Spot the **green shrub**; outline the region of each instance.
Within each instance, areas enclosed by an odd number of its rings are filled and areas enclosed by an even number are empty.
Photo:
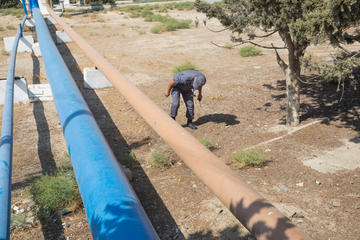
[[[261,166],[265,161],[265,155],[264,151],[257,149],[248,149],[246,150],[242,150],[235,154],[233,157],[235,161],[241,164],[241,166],[249,166],[247,165],[254,166]]]
[[[198,70],[198,67],[194,65],[194,64],[189,61],[185,61],[185,62],[173,68],[172,73],[173,74],[175,74],[185,70]]]
[[[120,161],[122,164],[127,166],[128,167],[134,167],[137,163],[137,159],[135,154],[132,150],[129,154],[126,154],[120,157]]]
[[[259,55],[261,52],[261,50],[251,45],[250,45],[240,48],[239,53],[242,57],[245,57]]]
[[[57,176],[50,176],[46,175],[37,179],[32,183],[30,188],[30,192],[34,201],[39,207],[39,217],[43,218],[48,215],[50,215],[63,208],[70,206],[76,197],[76,193],[75,186],[73,181],[71,177]]]
[[[4,31],[4,28],[0,26],[0,31]]]
[[[72,206],[77,203],[81,201],[80,194],[77,186],[75,177],[69,156],[66,152],[62,158],[59,167],[54,175],[45,175],[38,178],[31,182],[29,190],[32,197],[34,201],[38,207],[38,218],[45,218],[62,209]]]
[[[205,138],[201,138],[203,137],[199,138],[200,143],[206,147],[207,149],[211,150],[215,149],[214,142]]]
[[[1,54],[5,56],[9,56],[9,53],[4,50],[3,51],[2,49]]]
[[[228,43],[224,45],[224,48],[231,49],[233,48],[233,44],[229,43]]]
[[[159,34],[160,32],[164,31],[164,25],[160,23],[158,24],[156,24],[152,29],[151,27],[150,31],[155,34]]]
[[[171,163],[169,154],[166,152],[157,151],[153,151],[151,154],[150,159],[151,163],[151,167],[159,169],[163,169],[168,168],[172,165]]]
[[[11,25],[7,25],[6,28],[9,30],[15,30],[16,28],[15,27]]]

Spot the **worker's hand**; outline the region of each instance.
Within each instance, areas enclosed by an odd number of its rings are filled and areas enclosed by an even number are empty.
[[[199,102],[202,100],[202,95],[200,93],[197,98]]]
[[[167,90],[164,92],[164,96],[167,97],[170,95],[170,91]]]

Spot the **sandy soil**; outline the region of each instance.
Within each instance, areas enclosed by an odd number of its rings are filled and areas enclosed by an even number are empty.
[[[338,104],[341,93],[334,92],[336,87],[307,84],[302,85],[302,125],[327,116],[329,121],[311,126],[265,146],[267,153],[267,163],[261,168],[246,168],[238,169],[232,158],[232,154],[239,150],[285,134],[288,129],[283,126],[285,97],[284,77],[271,50],[263,50],[260,56],[245,58],[239,56],[236,49],[226,49],[215,47],[211,41],[221,44],[229,43],[230,32],[212,33],[200,23],[200,27],[152,35],[149,30],[155,23],[144,22],[141,18],[133,19],[114,11],[109,12],[74,16],[65,20],[96,49],[165,111],[169,110],[170,100],[162,95],[171,77],[171,69],[187,59],[196,64],[207,77],[208,81],[204,89],[203,105],[196,104],[196,122],[198,130],[189,130],[196,138],[203,137],[214,141],[217,147],[214,153],[237,172],[251,186],[289,217],[296,212],[304,214],[304,218],[290,218],[294,223],[313,239],[339,239],[356,240],[360,239],[359,223],[360,219],[360,173],[358,155],[346,150],[347,142],[352,142],[351,148],[359,150],[359,92],[349,89],[343,100]],[[136,154],[139,164],[132,168],[134,176],[132,184],[161,239],[251,239],[247,232],[216,198],[148,126],[115,89],[87,90],[82,88],[82,68],[94,66],[73,42],[58,46],[107,140],[118,159],[131,150]],[[14,134],[13,203],[29,198],[26,187],[31,179],[55,168],[66,150],[65,144],[53,101],[15,106]],[[73,213],[22,231],[12,231],[11,239],[91,239],[84,211],[81,209]],[[22,52],[17,59],[16,75],[26,77],[29,83],[47,83],[43,60]],[[169,150],[175,165],[165,170],[152,169],[147,159],[152,149]],[[339,168],[323,171],[306,162],[322,155],[321,165],[333,165],[334,161],[323,157],[333,151],[344,153],[333,158]],[[334,50],[326,45],[309,48],[318,59],[325,61]],[[173,11],[168,14],[178,18],[204,19],[203,15],[194,11],[186,12]],[[0,77],[6,77],[8,56],[0,55]],[[2,16],[0,23],[1,27],[17,20],[14,16]],[[185,108],[182,103],[177,120],[181,125],[185,123]],[[273,36],[261,43],[283,45],[278,36]],[[221,29],[221,25],[215,20],[208,20],[207,25],[213,29]],[[0,32],[1,37],[14,35],[16,30]],[[350,167],[345,167],[344,154],[350,159]],[[286,56],[286,51],[281,51],[282,56]]]

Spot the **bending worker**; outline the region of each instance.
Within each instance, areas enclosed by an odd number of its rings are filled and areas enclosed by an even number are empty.
[[[170,115],[175,121],[180,103],[180,94],[181,94],[185,103],[187,109],[186,114],[187,122],[187,126],[193,129],[198,129],[192,122],[194,118],[194,104],[193,97],[196,95],[192,92],[198,90],[198,94],[197,98],[200,102],[202,99],[202,87],[206,82],[206,77],[201,73],[197,71],[191,70],[186,70],[176,74],[170,82],[164,94],[167,98],[171,92],[172,100]]]

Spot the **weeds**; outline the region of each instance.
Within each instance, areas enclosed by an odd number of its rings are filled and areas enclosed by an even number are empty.
[[[97,22],[102,23],[106,22],[105,21],[104,19],[98,19]]]
[[[137,163],[137,159],[135,154],[132,150],[129,154],[124,154],[126,155],[121,156],[120,161],[122,164],[128,167],[134,167]]]
[[[246,150],[242,150],[237,153],[233,156],[234,160],[238,163],[241,164],[241,167],[248,166],[260,166],[264,164],[265,160],[265,155],[264,151],[257,149],[248,149]]]
[[[246,46],[239,49],[239,54],[243,57],[253,56],[258,55],[261,53],[261,50],[251,45],[247,46]]]
[[[3,50],[2,49],[1,54],[5,56],[9,56],[9,53],[7,51]]]
[[[4,31],[4,28],[0,26],[0,31]]]
[[[201,137],[202,138],[199,138],[200,143],[206,147],[206,148],[210,150],[214,150],[215,148],[214,142],[205,138]]]
[[[62,162],[54,175],[45,175],[34,180],[30,185],[30,193],[34,201],[38,207],[38,217],[42,219],[50,216],[56,212],[64,208],[74,205],[76,201],[80,201],[80,195],[76,183],[75,178],[70,160],[68,155],[66,154],[63,158]]]
[[[176,74],[182,71],[187,70],[198,70],[198,67],[194,65],[194,64],[189,61],[185,61],[185,62],[173,68],[172,73],[172,74]]]
[[[171,167],[172,163],[171,165],[170,157],[168,152],[154,151],[153,151],[150,156],[151,167],[159,169],[165,169]]]
[[[16,30],[16,28],[15,27],[11,25],[7,25],[6,28],[9,30]]]
[[[224,48],[231,49],[233,48],[233,44],[229,43],[226,43],[224,46]]]
[[[165,31],[163,24],[159,23],[160,24],[157,24],[149,30],[151,31],[151,32],[155,34],[159,34],[161,32]]]

